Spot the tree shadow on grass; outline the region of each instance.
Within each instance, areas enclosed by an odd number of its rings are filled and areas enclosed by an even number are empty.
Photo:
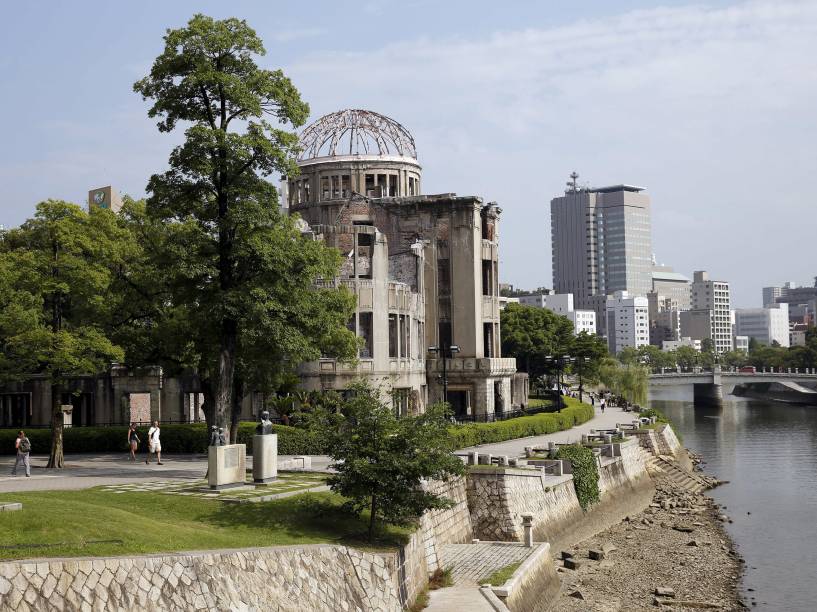
[[[305,493],[297,496],[266,502],[238,504],[222,504],[219,510],[206,518],[207,522],[223,528],[239,529],[243,527],[255,529],[266,529],[280,532],[295,540],[302,539],[306,542],[318,541],[372,549],[394,549],[406,544],[411,529],[389,526],[378,529],[372,542],[368,538],[368,514],[356,515],[343,506],[344,499],[334,493]]]

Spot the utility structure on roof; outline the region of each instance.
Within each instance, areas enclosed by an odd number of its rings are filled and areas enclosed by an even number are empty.
[[[372,111],[349,109],[323,116],[302,132],[298,161],[300,175],[286,178],[286,198],[290,214],[298,214],[305,222],[304,230],[340,250],[345,259],[338,278],[319,280],[321,284],[347,288],[357,296],[357,307],[349,326],[363,340],[355,365],[324,358],[302,366],[300,373],[303,387],[310,390],[331,389],[344,391],[356,380],[364,379],[393,397],[396,410],[402,415],[422,412],[429,403],[443,400],[445,382],[448,400],[458,415],[489,415],[527,402],[527,375],[516,375],[516,360],[500,357],[498,274],[498,223],[501,210],[495,203],[484,203],[480,197],[451,194],[422,195],[421,174],[414,138],[400,123]],[[457,345],[459,352],[438,349]]]

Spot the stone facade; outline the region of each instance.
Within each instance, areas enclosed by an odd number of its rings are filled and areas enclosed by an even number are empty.
[[[458,414],[489,414],[510,409],[528,401],[510,381],[516,370],[515,359],[501,359],[499,322],[498,243],[499,207],[476,196],[459,197],[454,194],[420,195],[421,170],[411,134],[393,120],[368,111],[348,110],[324,116],[305,129],[301,140],[300,175],[287,179],[287,202],[290,213],[299,215],[305,223],[304,231],[340,250],[345,259],[339,278],[321,280],[319,286],[345,287],[357,297],[357,309],[349,325],[364,341],[357,363],[350,365],[326,358],[303,366],[300,373],[304,388],[345,390],[357,378],[383,389],[384,398],[392,396],[399,414],[421,413],[429,402],[443,401],[443,372],[448,383],[448,400]],[[454,344],[460,352],[449,350]]]

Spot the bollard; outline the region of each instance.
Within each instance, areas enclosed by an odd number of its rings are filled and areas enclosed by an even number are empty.
[[[533,515],[532,513],[521,513],[523,529],[524,532],[523,537],[524,546],[528,548],[533,548],[533,535],[532,531]]]
[[[548,457],[552,459],[556,459],[557,450],[556,443],[552,441],[548,442]]]
[[[613,438],[612,434],[605,434],[604,436],[604,440],[606,444],[612,444],[612,438]]]
[[[468,453],[468,464],[471,465],[477,465],[478,463],[478,452],[474,451]]]
[[[524,450],[526,459],[532,457],[534,453],[533,448],[534,447],[525,447]]]
[[[588,443],[588,437],[586,434],[582,434],[581,437],[581,444],[584,445]]]
[[[478,457],[478,463],[481,465],[491,465],[492,461],[492,455],[490,454],[480,454]]]
[[[508,461],[509,466],[512,467],[518,467],[518,459],[516,458],[510,458]]]
[[[508,464],[508,456],[506,455],[501,455],[497,457],[499,466],[507,466]]]

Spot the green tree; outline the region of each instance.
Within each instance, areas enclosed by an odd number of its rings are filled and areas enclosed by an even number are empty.
[[[691,369],[699,363],[700,359],[700,353],[691,346],[680,346],[674,351],[675,362],[683,369]]]
[[[641,365],[622,364],[616,359],[608,358],[600,365],[600,380],[611,392],[624,398],[628,402],[636,404],[642,404],[646,402],[649,382],[649,370]]]
[[[606,343],[601,337],[583,331],[574,338],[571,354],[576,360],[571,370],[579,377],[579,389],[580,399],[583,392],[583,387],[585,383],[596,384],[599,379],[601,365],[604,359],[608,357],[608,351]]]
[[[547,356],[560,356],[569,354],[573,347],[573,323],[566,317],[554,313],[546,309],[516,304],[509,304],[501,313],[502,343],[502,353],[507,356],[516,358],[518,366],[521,370],[527,372],[532,379],[538,378],[550,370],[547,360]]]
[[[419,518],[426,510],[449,507],[451,503],[448,499],[425,490],[422,483],[429,479],[446,479],[463,473],[464,465],[452,452],[452,443],[448,432],[449,412],[444,404],[430,406],[422,415],[398,418],[392,408],[381,401],[376,390],[361,386],[356,389],[356,395],[342,406],[343,416],[326,413],[325,422],[312,425],[329,434],[329,446],[336,473],[328,478],[331,489],[349,499],[349,507],[358,513],[366,509],[370,511],[369,538],[373,538],[377,521],[400,525],[409,524]]]
[[[314,279],[335,277],[340,264],[339,254],[318,242],[303,238],[292,220],[279,212],[277,191],[268,178],[271,174],[297,175],[295,160],[298,136],[286,126],[299,127],[310,111],[289,79],[281,71],[260,69],[253,58],[266,53],[260,38],[242,19],[217,20],[196,14],[184,28],[167,31],[164,51],[155,61],[149,75],[135,84],[134,90],[153,102],[148,115],[159,119],[158,127],[161,132],[173,131],[180,122],[188,125],[183,143],[171,152],[169,171],[151,176],[148,186],[147,214],[158,223],[174,226],[165,238],[160,268],[167,274],[172,303],[196,323],[195,351],[200,357],[199,370],[211,384],[213,421],[229,431],[228,415],[236,410],[244,385],[269,380],[276,364],[295,364],[298,359],[314,357],[324,346],[350,357],[356,345],[352,333],[345,329],[354,302],[348,292],[314,289]],[[262,356],[268,365],[258,364]]]
[[[33,374],[44,375],[51,382],[52,436],[48,467],[63,468],[63,420],[61,410],[64,394],[72,392],[67,386],[69,378],[84,374],[94,374],[104,369],[114,360],[122,360],[124,352],[109,339],[115,302],[111,295],[117,272],[123,268],[129,243],[127,233],[118,224],[114,214],[106,210],[94,210],[90,215],[75,204],[51,200],[38,204],[35,216],[18,228],[4,233],[0,249],[0,301],[3,313],[0,317],[0,383],[24,379]]]

